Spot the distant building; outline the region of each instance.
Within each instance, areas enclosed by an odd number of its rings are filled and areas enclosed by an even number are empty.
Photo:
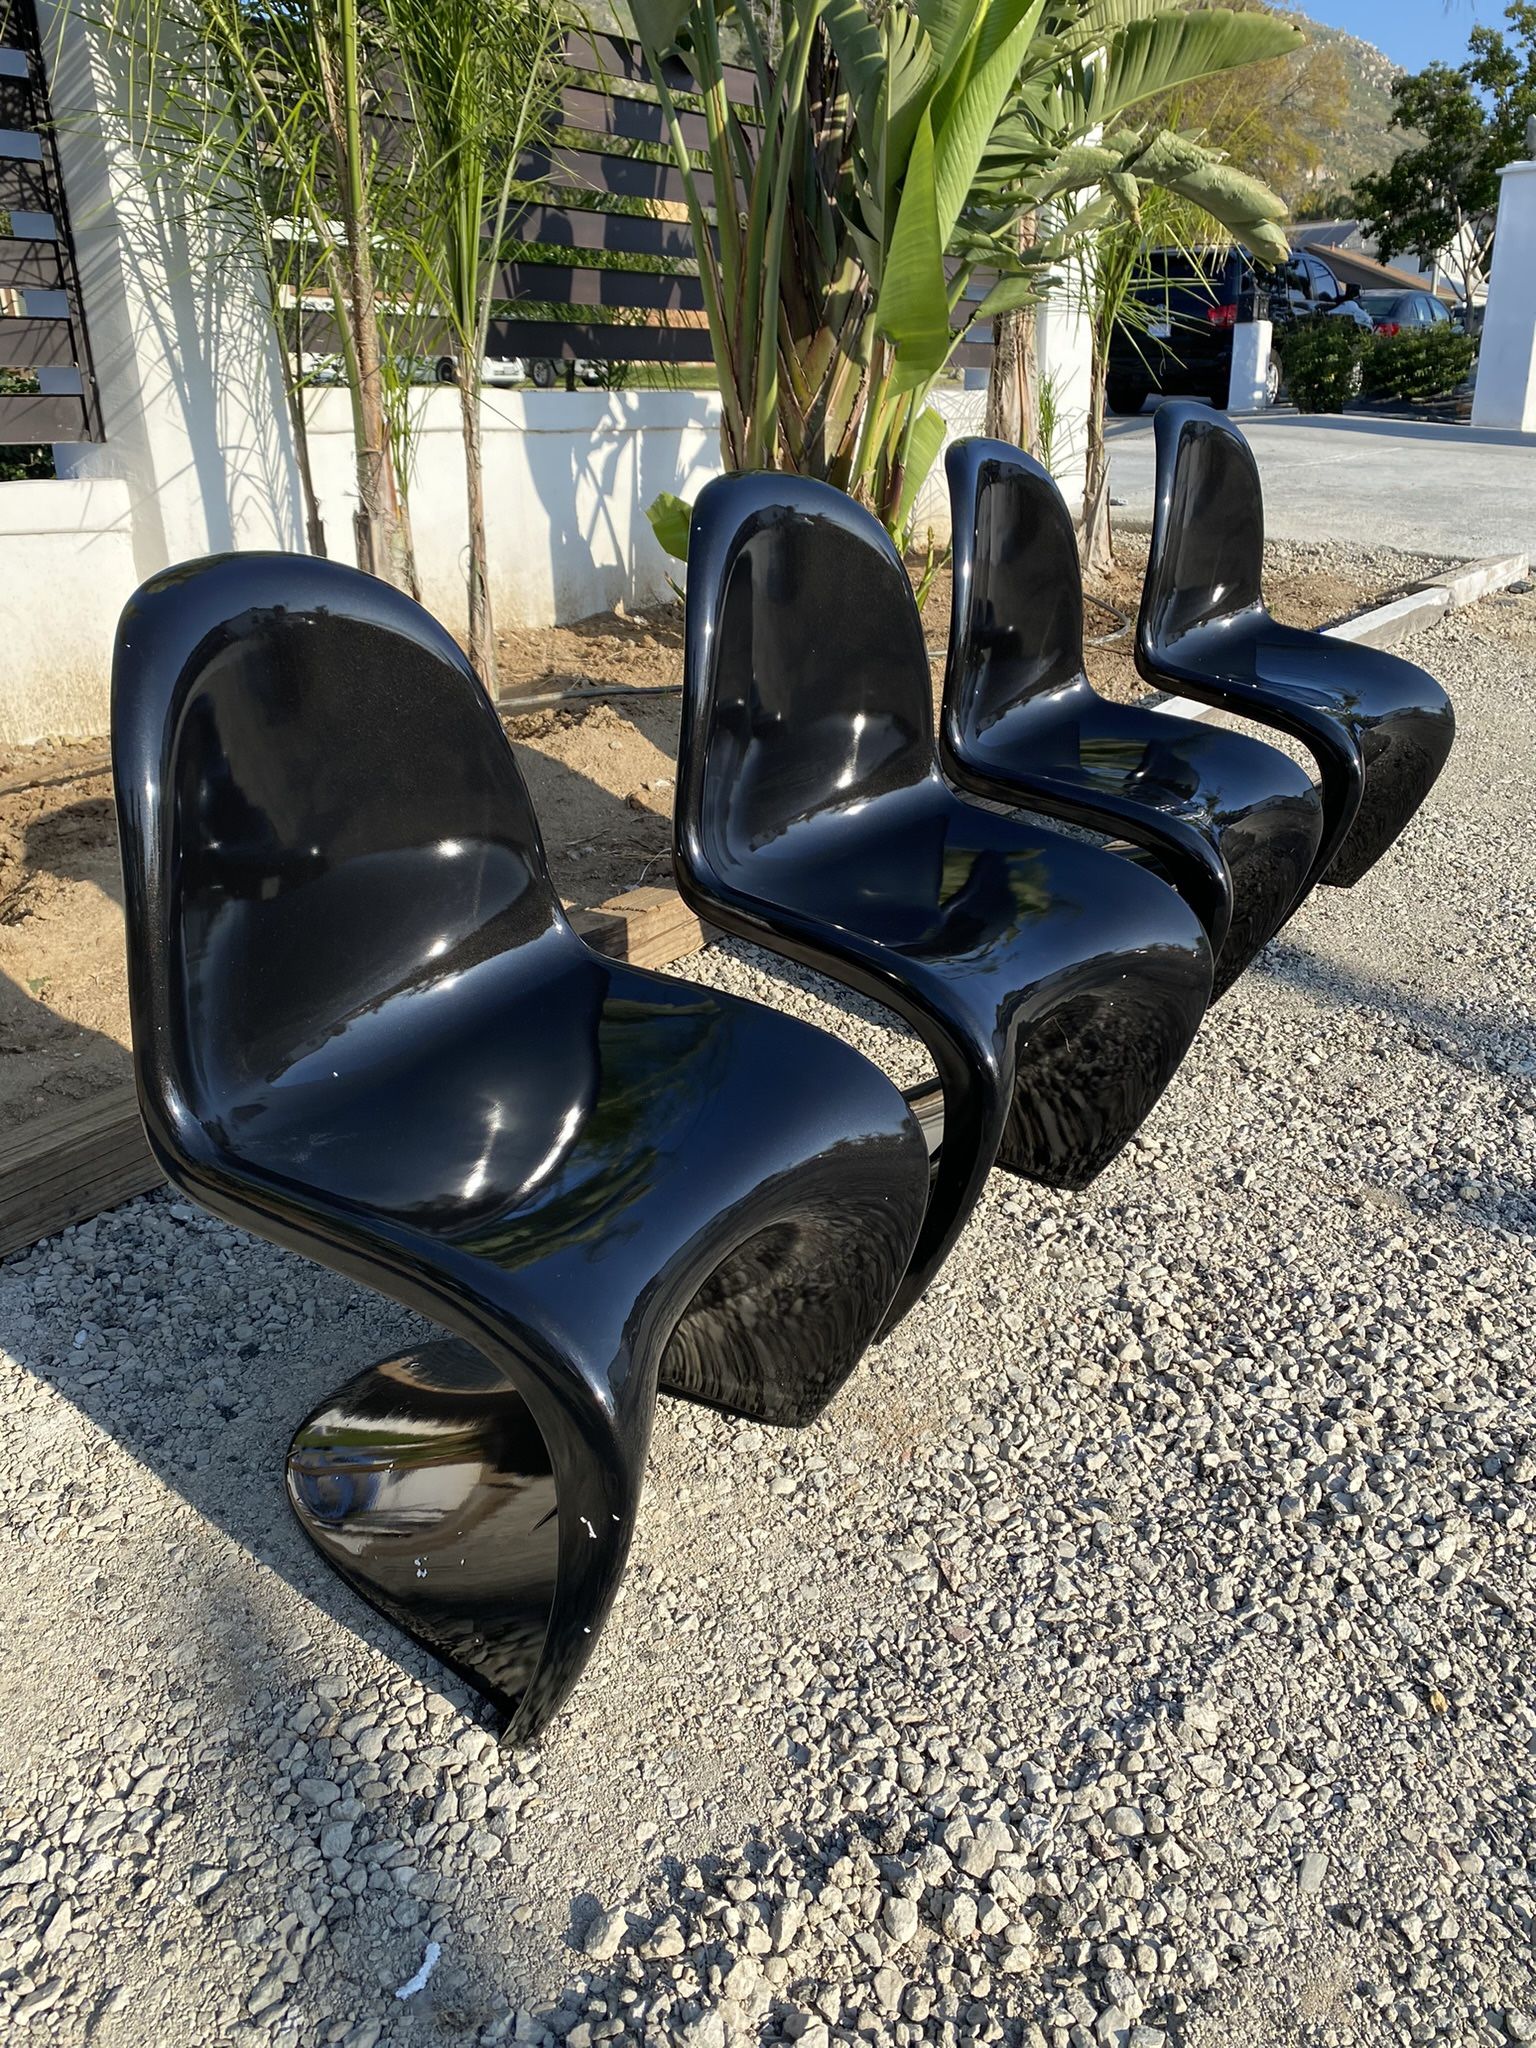
[[[1446,265],[1444,251],[1428,260],[1398,254],[1388,266],[1379,261],[1376,242],[1356,219],[1290,223],[1288,234],[1293,247],[1306,248],[1323,257],[1344,283],[1356,283],[1363,289],[1391,286],[1428,289],[1450,304],[1461,301],[1460,268]],[[1486,284],[1479,284],[1472,292],[1473,303],[1482,304],[1486,298]]]

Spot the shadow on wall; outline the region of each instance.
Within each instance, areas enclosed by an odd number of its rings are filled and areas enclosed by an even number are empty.
[[[238,221],[217,207],[181,207],[165,181],[155,184],[109,140],[124,131],[118,107],[131,88],[126,57],[91,62],[90,32],[75,20],[63,38],[53,87],[89,332],[108,440],[61,452],[60,475],[123,477],[133,490],[133,559],[140,579],[191,555],[240,547],[300,545],[302,515],[291,435],[264,286],[241,240]]]
[[[718,401],[705,392],[619,394],[589,431],[556,432],[540,429],[526,436],[528,482],[547,521],[553,623],[566,623],[621,604],[631,610],[666,601],[682,582],[684,569],[658,546],[646,510],[659,496],[670,493],[691,502],[719,469]],[[559,393],[541,402],[547,408],[560,404]]]

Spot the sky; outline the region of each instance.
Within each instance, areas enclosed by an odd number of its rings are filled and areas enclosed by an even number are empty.
[[[1468,32],[1478,20],[1496,26],[1503,20],[1503,0],[1300,0],[1303,11],[1321,22],[1346,30],[1375,45],[1404,70],[1418,70],[1436,59],[1454,65],[1465,57]]]

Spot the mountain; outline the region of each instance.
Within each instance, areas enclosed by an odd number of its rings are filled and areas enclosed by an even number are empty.
[[[1392,82],[1401,67],[1368,42],[1313,19],[1297,9],[1284,9],[1306,36],[1310,50],[1324,56],[1341,75],[1341,102],[1326,119],[1304,105],[1295,107],[1297,131],[1317,157],[1305,180],[1307,189],[1321,199],[1346,192],[1363,174],[1382,169],[1415,138],[1411,132],[1392,128]],[[1305,193],[1290,193],[1294,212],[1305,211]]]

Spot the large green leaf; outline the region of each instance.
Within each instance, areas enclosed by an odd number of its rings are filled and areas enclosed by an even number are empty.
[[[1106,39],[1102,53],[1085,66],[1086,92],[1081,108],[1081,130],[1101,125],[1142,99],[1214,73],[1293,53],[1305,42],[1298,29],[1266,12],[1237,13],[1219,8],[1185,14],[1166,14],[1132,22]]]
[[[906,453],[906,462],[894,525],[897,535],[904,536],[919,492],[940,452],[946,436],[946,422],[936,408],[927,407],[914,424]]]
[[[987,57],[976,68],[957,97],[945,107],[936,139],[936,197],[941,233],[946,241],[972,192],[989,141],[1012,94],[1023,55],[1032,38],[1044,0],[1003,0],[1010,25]]]
[[[676,494],[663,492],[646,509],[646,515],[658,542],[666,553],[682,561],[687,561],[692,515],[692,508]]]
[[[935,375],[946,359],[951,347],[944,254],[935,195],[935,154],[931,120],[924,109],[907,165],[876,309],[878,331],[894,346],[904,386]]]
[[[650,49],[664,53],[674,46],[689,14],[689,0],[629,0],[629,9],[640,40]]]
[[[879,29],[862,0],[829,0],[822,16],[848,89],[854,101],[861,126],[867,129],[880,120],[879,103],[888,73]]]

